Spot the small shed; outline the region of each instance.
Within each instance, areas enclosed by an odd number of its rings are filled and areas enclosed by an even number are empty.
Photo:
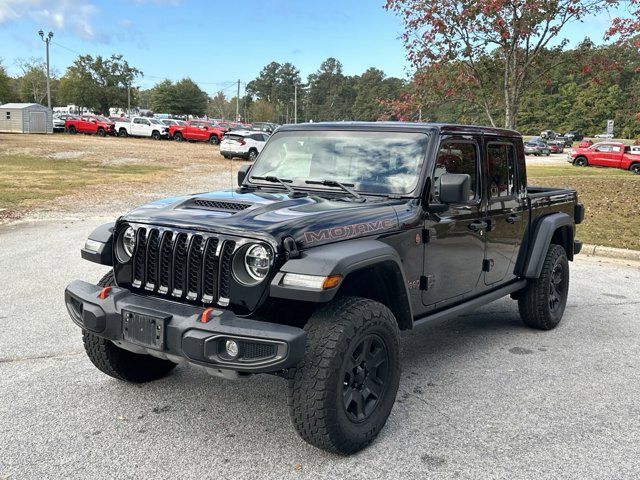
[[[8,103],[0,106],[0,133],[53,133],[53,117],[51,109],[39,104],[33,103]]]

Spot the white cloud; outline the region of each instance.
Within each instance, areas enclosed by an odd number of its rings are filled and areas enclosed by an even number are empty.
[[[96,33],[92,23],[99,10],[92,4],[69,0],[58,0],[54,2],[43,0],[0,0],[0,24],[27,18],[33,20],[39,27],[61,31],[67,30],[84,39],[92,39],[96,37]]]

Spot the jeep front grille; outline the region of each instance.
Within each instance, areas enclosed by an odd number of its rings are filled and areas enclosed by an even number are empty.
[[[169,229],[140,226],[136,232],[136,245],[132,262],[132,276],[131,287],[171,298],[211,304],[228,305],[230,292],[231,259],[237,243],[233,240],[220,238],[214,234],[201,234],[173,231]]]

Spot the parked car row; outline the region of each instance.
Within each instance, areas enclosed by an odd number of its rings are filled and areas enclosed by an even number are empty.
[[[578,167],[594,166],[616,168],[630,171],[635,174],[640,174],[640,146],[628,146],[619,142],[600,142],[584,148],[579,147],[570,151],[567,157],[567,161]]]

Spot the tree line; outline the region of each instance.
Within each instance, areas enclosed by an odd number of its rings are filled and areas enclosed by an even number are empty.
[[[383,71],[372,67],[359,75],[344,75],[342,64],[335,58],[327,58],[315,72],[303,79],[294,64],[273,62],[263,67],[258,76],[244,85],[244,94],[239,99],[222,91],[209,95],[188,77],[178,81],[163,80],[145,91],[133,87],[143,73],[117,54],[107,58],[80,55],[60,78],[53,69],[52,89],[52,105],[73,104],[106,114],[110,107],[125,109],[127,104],[158,113],[203,116],[233,120],[238,109],[244,121],[294,122],[297,92],[297,121],[401,120],[503,125],[507,123],[504,95],[501,88],[483,89],[467,74],[456,59],[420,67],[409,80],[386,76]],[[589,135],[603,133],[607,119],[615,120],[615,135],[630,138],[640,138],[640,72],[637,47],[626,42],[599,46],[587,39],[569,50],[562,45],[542,49],[527,74],[530,78],[525,89],[519,94],[518,108],[510,125],[525,134],[537,134],[546,128],[561,131],[577,130]],[[41,59],[18,60],[21,76],[10,77],[0,62],[0,103],[15,101],[46,103],[46,69]],[[504,60],[497,49],[475,57],[475,68],[483,73],[485,83],[498,86],[504,83]]]

